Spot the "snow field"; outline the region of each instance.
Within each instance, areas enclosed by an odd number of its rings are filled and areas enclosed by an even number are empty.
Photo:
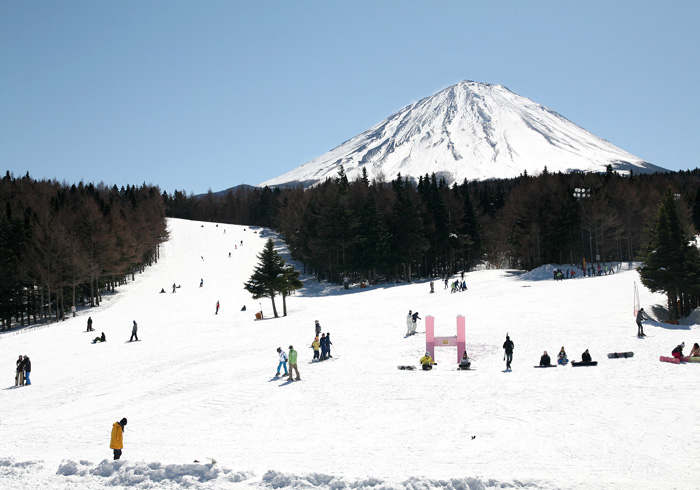
[[[348,290],[307,279],[305,288],[287,300],[288,317],[273,319],[270,299],[253,301],[244,289],[269,230],[170,219],[171,240],[163,246],[162,260],[95,308],[59,324],[1,336],[0,355],[7,372],[7,388],[0,391],[0,487],[7,488],[121,488],[471,488],[692,488],[700,453],[693,441],[700,435],[696,413],[699,364],[673,365],[657,361],[680,342],[698,342],[698,325],[676,326],[646,321],[647,339],[637,339],[631,300],[637,273],[626,268],[614,275],[554,282],[547,267],[524,275],[513,271],[479,271],[466,274],[469,291],[451,294],[437,278],[432,296],[427,282],[407,285],[388,284]],[[397,370],[399,364],[416,365],[425,350],[424,321],[419,322],[418,335],[404,339],[408,309],[436,318],[436,335],[455,335],[457,314],[466,316],[467,345],[474,371],[456,371],[456,348],[436,348],[437,367],[431,372]],[[562,344],[573,361],[588,347],[598,367],[533,369],[545,349],[554,359]],[[300,383],[274,378],[278,346],[286,350],[291,343],[299,353]],[[331,334],[333,360],[311,364],[315,319]],[[123,460],[113,463],[108,441],[112,422],[127,416]],[[32,386],[14,389],[14,361],[20,353],[32,358]],[[502,344],[508,331],[515,344],[513,372],[504,372]],[[665,297],[640,289],[644,309],[665,304]],[[634,359],[607,359],[607,352],[635,351]],[[138,322],[140,342],[128,343],[133,319]],[[89,343],[104,330],[108,341],[102,345]],[[95,332],[84,332],[88,315],[93,317]],[[260,303],[267,319],[253,320]],[[173,295],[172,282],[182,285]]]

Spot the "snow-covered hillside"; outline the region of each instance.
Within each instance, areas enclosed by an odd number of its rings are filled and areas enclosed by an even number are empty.
[[[171,219],[171,239],[163,248],[163,259],[98,307],[56,325],[0,334],[0,358],[6,377],[0,396],[0,488],[57,490],[69,488],[210,489],[280,488],[365,489],[464,489],[509,488],[582,489],[697,488],[700,428],[697,417],[700,364],[673,365],[657,360],[682,341],[688,346],[700,340],[699,325],[674,326],[651,321],[644,327],[649,336],[638,340],[633,315],[633,285],[639,276],[625,264],[615,275],[554,282],[547,267],[523,275],[513,271],[485,270],[465,275],[469,291],[451,294],[437,281],[435,294],[429,294],[428,282],[347,289],[313,282],[288,300],[289,317],[254,321],[257,305],[243,288],[269,231]],[[397,365],[416,365],[425,350],[424,321],[419,322],[418,335],[404,338],[408,309],[436,317],[436,335],[454,335],[457,315],[466,316],[467,345],[475,370],[457,371],[455,348],[437,349],[437,367],[431,372],[397,370]],[[598,367],[533,369],[544,349],[555,355],[562,345],[574,360],[588,347]],[[300,383],[274,378],[278,346],[286,349],[292,343],[299,353]],[[314,319],[332,336],[333,360],[311,363]],[[109,442],[112,423],[127,416],[123,459],[113,463]],[[32,359],[32,386],[13,387],[15,361],[20,353]],[[504,372],[502,345],[507,331],[516,344],[512,372]],[[641,288],[641,303],[650,314],[666,299]],[[607,352],[634,351],[634,358],[609,360]],[[140,342],[128,343],[133,319],[138,322]],[[90,340],[104,330],[108,342],[94,345]],[[96,332],[85,333],[87,317],[92,316]],[[271,316],[270,300],[260,301],[266,317]],[[182,285],[173,295],[172,283]]]
[[[474,180],[514,178],[526,171],[531,175],[540,174],[546,166],[550,172],[605,172],[608,164],[624,175],[631,169],[636,173],[653,173],[664,169],[646,162],[587,131],[553,111],[513,92],[501,85],[464,81],[406,107],[375,126],[326,153],[289,172],[259,185],[264,186],[301,184],[308,186],[331,177],[336,177],[341,164],[351,180],[359,176],[365,168],[370,179],[382,176],[387,180],[394,179],[398,173],[415,178],[433,172],[445,178],[449,183]]]

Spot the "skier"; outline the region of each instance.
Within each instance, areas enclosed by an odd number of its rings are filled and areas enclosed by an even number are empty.
[[[321,355],[320,360],[326,360],[327,358],[327,349],[328,347],[326,342],[326,338],[325,334],[322,334],[319,342],[320,344],[321,351]]]
[[[127,423],[127,418],[123,418],[118,422],[114,422],[111,434],[110,448],[113,449],[114,456],[114,460],[120,459],[122,453],[123,445],[123,432]]]
[[[590,354],[588,349],[586,349],[584,353],[582,355],[582,362],[586,362],[588,363],[592,362],[592,358]]]
[[[511,369],[512,356],[514,348],[514,343],[510,339],[509,335],[507,333],[506,340],[503,345],[505,352],[504,360],[506,360],[506,369]]]
[[[700,346],[698,343],[694,343],[694,345],[690,352],[689,357],[700,357]]]
[[[332,357],[331,352],[330,353],[332,343],[330,339],[330,333],[326,333],[326,343],[327,353],[327,357]]]
[[[219,312],[220,305],[219,301],[217,301],[216,306],[216,310],[215,314],[219,315],[218,314],[218,310]]]
[[[421,365],[423,370],[431,370],[433,365],[434,365],[433,359],[431,357],[429,352],[426,352],[425,354],[420,360]]]
[[[559,351],[557,362],[561,365],[566,365],[568,362],[568,358],[565,351],[564,347],[562,345],[560,352]]]
[[[133,341],[134,339],[137,341],[139,340],[137,334],[137,329],[138,329],[136,321],[133,321],[132,333],[130,338],[129,342]]]
[[[31,362],[28,356],[24,355],[23,367],[24,373],[24,384],[27,385],[31,385],[30,377],[31,369]]]
[[[315,336],[317,337],[319,336],[321,332],[321,328],[320,324],[318,320],[315,320]]]
[[[89,317],[87,321],[87,330],[85,331],[94,331],[94,330],[92,326],[93,322],[91,317]]]
[[[682,343],[675,347],[672,352],[672,356],[680,360],[684,357],[682,352],[685,345],[683,341]],[[25,358],[26,360],[26,355]],[[26,371],[26,366],[25,369]],[[28,376],[27,379],[28,381]]]
[[[98,342],[106,342],[106,337],[103,331],[101,335],[101,336],[94,339],[92,343],[94,344]]]
[[[638,312],[636,317],[636,321],[638,328],[638,337],[645,337],[645,335],[643,331],[642,321],[646,319],[646,320],[650,320],[650,318],[645,313],[643,308],[640,308]]]
[[[16,362],[16,375],[15,386],[24,386],[24,363],[23,356],[19,354],[19,358]]]
[[[417,321],[421,319],[418,315],[419,315],[419,311],[417,311],[413,313],[412,317],[411,334],[415,334],[416,332],[417,325]]]
[[[412,312],[413,311],[409,310],[406,320],[407,328],[407,334],[405,335],[409,336],[411,335],[412,323]]]
[[[284,367],[284,374],[286,377],[289,373],[288,372],[286,362],[287,364],[287,357],[286,353],[279,348],[278,346],[277,351],[279,358],[279,362],[276,374],[275,376],[280,376],[280,368]]]
[[[200,288],[203,287],[203,279],[200,279]]]
[[[314,351],[313,357],[313,361],[319,360],[319,353],[320,343],[318,337],[315,337],[315,338],[311,345]]]
[[[289,347],[289,353],[288,357],[289,363],[289,376],[288,381],[293,381],[292,374],[293,371],[296,372],[296,380],[301,380],[299,372],[297,366],[297,351],[294,350],[292,344]]]
[[[548,351],[544,351],[543,355],[541,357],[539,366],[549,366],[551,365],[551,361],[550,357],[547,352]]]
[[[465,350],[459,364],[459,368],[462,369],[469,369],[471,364],[470,360],[469,360],[467,352]]]

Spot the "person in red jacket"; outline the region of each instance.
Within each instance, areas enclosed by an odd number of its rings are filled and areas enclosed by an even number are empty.
[[[123,445],[123,433],[124,429],[127,424],[127,418],[123,418],[118,422],[114,422],[111,434],[110,448],[113,449],[114,455],[114,460],[120,459],[122,453]]]

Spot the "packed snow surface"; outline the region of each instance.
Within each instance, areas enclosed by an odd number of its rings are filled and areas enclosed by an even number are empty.
[[[435,173],[450,183],[475,180],[514,178],[526,172],[531,175],[541,174],[546,167],[549,172],[605,172],[608,165],[620,173],[650,173],[666,170],[642,160],[636,156],[589,132],[553,111],[500,85],[463,81],[406,107],[364,132],[352,138],[326,153],[282,175],[259,185],[310,185],[337,177],[341,165],[350,180],[360,177],[364,168],[370,178],[394,179],[399,174],[416,179],[427,174]]]
[[[671,364],[658,361],[678,344],[700,341],[698,325],[671,325],[654,321],[645,322],[646,339],[637,339],[632,296],[639,275],[625,263],[615,275],[553,282],[550,266],[523,275],[516,271],[488,270],[466,273],[468,291],[451,294],[438,279],[434,295],[428,283],[382,284],[347,290],[306,277],[305,288],[287,300],[288,317],[273,319],[270,299],[253,301],[243,287],[268,236],[274,237],[282,254],[284,244],[268,230],[170,219],[171,240],[162,247],[162,260],[95,308],[80,310],[78,316],[50,326],[11,331],[0,336],[0,358],[5,368],[5,388],[0,391],[0,489],[123,488],[164,489],[291,488],[354,489],[468,489],[509,488],[580,489],[697,488],[700,453],[697,411],[700,363]],[[437,366],[432,372],[398,370],[397,365],[417,365],[425,350],[425,316],[435,317],[436,335],[455,335],[457,314],[466,317],[467,345],[475,370],[457,371],[455,347],[436,349]],[[545,349],[554,357],[563,345],[572,360],[588,348],[599,366],[533,369]],[[275,377],[278,345],[287,351],[290,344],[299,351],[300,382]],[[331,334],[333,359],[311,363],[315,319]],[[109,442],[112,423],[126,416],[123,459],[113,462]],[[32,386],[14,388],[14,362],[21,353],[32,358]],[[666,299],[641,287],[641,305],[653,316]],[[502,347],[507,331],[515,344],[513,371],[505,371]],[[419,311],[418,335],[405,338],[407,310]],[[139,342],[128,343],[133,319],[139,323]],[[634,351],[631,359],[608,359],[606,353]],[[85,333],[88,315],[93,319],[95,332]],[[90,343],[105,331],[107,343]],[[262,304],[265,320],[253,319]],[[172,283],[182,286],[172,294]]]

